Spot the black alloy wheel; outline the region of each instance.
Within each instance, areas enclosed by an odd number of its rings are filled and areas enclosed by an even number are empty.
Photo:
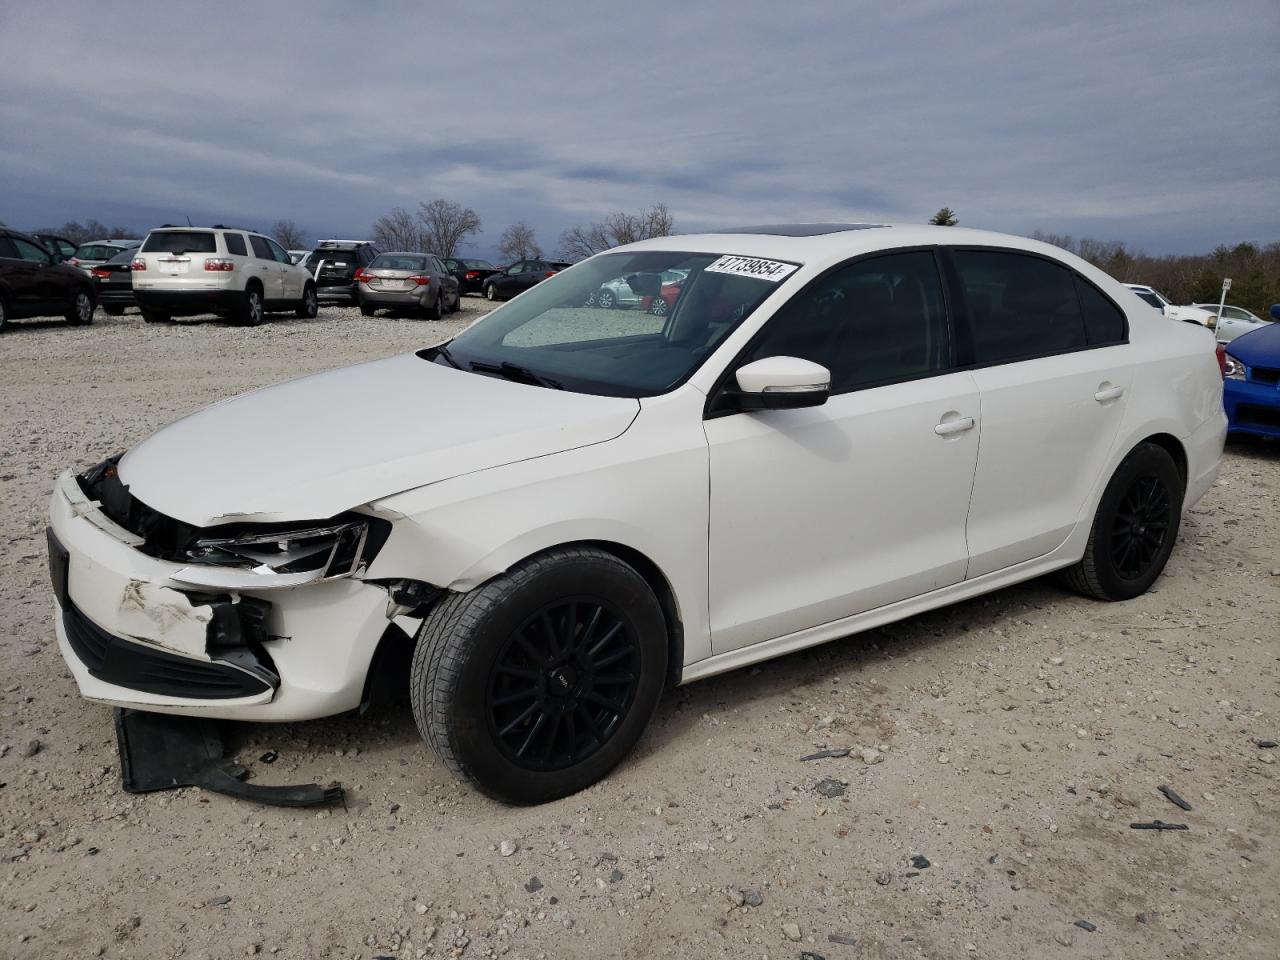
[[[1160,576],[1176,543],[1186,482],[1168,449],[1149,441],[1138,444],[1117,467],[1099,501],[1082,559],[1059,573],[1060,578],[1075,591],[1100,599],[1114,601],[1131,599],[1147,591]]]
[[[1112,563],[1117,573],[1125,580],[1139,580],[1146,574],[1159,554],[1169,532],[1169,519],[1170,493],[1160,477],[1153,475],[1143,475],[1135,479],[1127,489],[1114,516],[1109,538]]]
[[[489,728],[506,758],[516,765],[533,770],[552,771],[578,764],[599,750],[608,740],[633,703],[639,680],[639,649],[633,627],[623,618],[593,597],[555,601],[533,615],[510,637],[494,665],[489,684],[487,703]]]

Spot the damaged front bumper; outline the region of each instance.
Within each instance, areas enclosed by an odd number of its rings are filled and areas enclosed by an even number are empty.
[[[97,702],[141,710],[253,721],[295,721],[340,713],[360,706],[371,661],[388,626],[388,595],[385,588],[348,578],[309,583],[302,587],[259,591],[199,589],[181,579],[182,565],[148,556],[139,550],[140,539],[108,518],[67,471],[57,481],[50,508],[50,564],[57,604],[55,623],[60,650],[84,697]]]

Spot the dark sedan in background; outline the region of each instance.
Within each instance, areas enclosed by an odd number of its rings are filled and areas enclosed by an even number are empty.
[[[110,259],[91,268],[90,273],[94,286],[97,302],[109,316],[122,316],[126,308],[136,306],[132,282],[132,263],[136,249],[130,248],[120,252]]]
[[[482,293],[485,279],[502,269],[485,260],[476,258],[462,258],[450,257],[441,259],[447,270],[458,280],[460,293]]]
[[[492,301],[510,299],[541,281],[570,266],[569,262],[538,259],[525,259],[512,264],[499,273],[493,274],[484,281],[483,291],[485,298]]]
[[[95,307],[94,292],[87,276],[79,269],[57,262],[55,257],[38,238],[0,227],[0,331],[4,330],[9,320],[30,317],[62,316],[71,324],[91,324]]]

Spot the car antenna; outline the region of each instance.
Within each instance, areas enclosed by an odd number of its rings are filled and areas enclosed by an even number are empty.
[[[193,226],[189,215],[187,215],[186,218],[188,222],[188,227]]]

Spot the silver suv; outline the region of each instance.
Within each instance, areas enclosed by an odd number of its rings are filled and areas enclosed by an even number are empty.
[[[307,270],[292,263],[288,253],[275,241],[261,234],[218,224],[210,228],[165,226],[149,232],[132,264],[133,294],[146,322],[168,322],[173,316],[213,313],[253,327],[261,323],[269,311],[293,310],[298,318],[313,318],[317,312],[316,284]]]

